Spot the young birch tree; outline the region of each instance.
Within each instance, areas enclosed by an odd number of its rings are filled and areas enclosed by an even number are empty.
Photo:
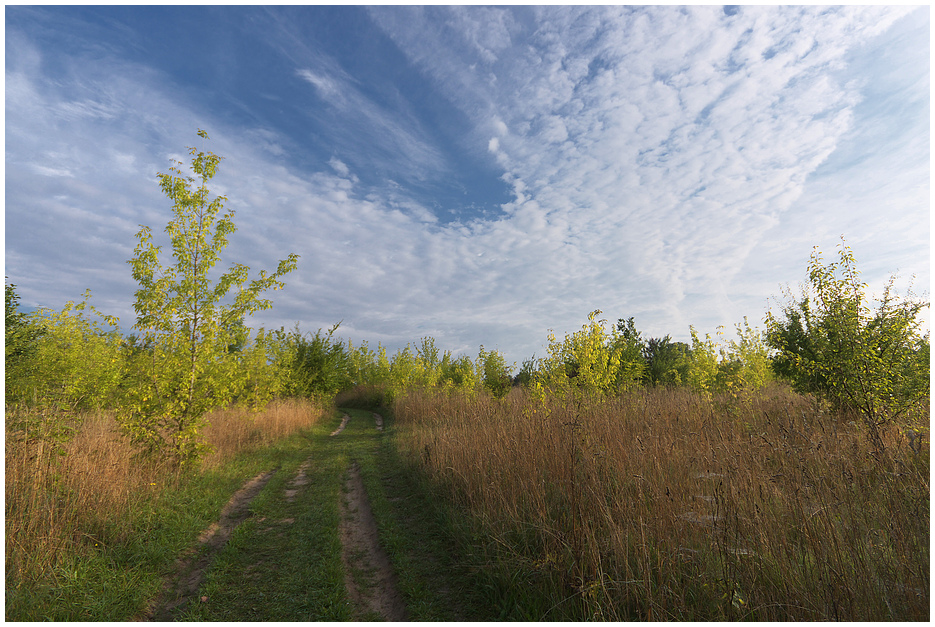
[[[143,344],[148,347],[131,373],[138,381],[129,389],[121,419],[126,432],[139,444],[153,451],[169,451],[180,465],[196,461],[206,448],[199,435],[207,410],[228,402],[238,389],[229,361],[238,357],[228,348],[239,340],[232,335],[241,328],[245,316],[271,307],[271,300],[262,297],[265,291],[284,288],[283,276],[296,268],[298,255],[290,254],[271,275],[262,270],[258,279],[249,280],[249,267],[235,263],[214,282],[209,276],[228,244],[228,236],[236,231],[233,211],[224,211],[225,196],[211,197],[206,183],[215,176],[221,157],[190,147],[191,169],[197,178],[184,173],[180,161],[166,174],[158,174],[162,190],[173,203],[173,216],[165,230],[170,238],[174,263],[163,266],[159,258],[162,247],[153,243],[151,228],[141,225],[131,264],[133,278],[139,283],[134,308],[138,317],[134,329],[142,335]],[[198,137],[209,139],[206,131],[198,130]],[[232,299],[227,295],[235,288]]]

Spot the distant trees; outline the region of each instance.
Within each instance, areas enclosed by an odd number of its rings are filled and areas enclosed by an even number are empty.
[[[16,292],[16,285],[5,283],[5,402],[8,407],[26,401],[30,381],[36,364],[37,341],[42,332],[41,328],[30,320],[29,316],[19,309],[19,296]]]
[[[617,381],[623,347],[615,341],[615,336],[608,333],[605,327],[607,321],[596,319],[603,312],[596,310],[589,313],[588,322],[579,330],[567,336],[560,342],[554,334],[550,332],[547,357],[540,362],[540,369],[534,380],[535,384],[561,395],[595,394],[606,395],[617,392]]]
[[[297,329],[279,339],[286,345],[280,357],[285,374],[283,392],[287,395],[311,398],[333,396],[351,385],[351,359],[342,342],[332,337],[341,324],[337,323],[325,334],[320,328],[313,337],[302,333]]]
[[[798,296],[787,292],[778,310],[767,313],[765,334],[744,319],[730,338],[719,328],[716,340],[690,327],[690,345],[667,336],[643,338],[632,317],[619,319],[611,329],[596,309],[580,329],[559,339],[550,331],[546,358],[525,360],[515,378],[502,353],[481,348],[476,359],[439,350],[430,336],[389,356],[384,346],[355,345],[335,337],[340,323],[323,333],[250,330],[244,317],[271,304],[262,294],[283,287],[282,277],[296,268],[295,254],[280,262],[276,272],[248,281],[249,268],[237,263],[213,282],[207,277],[235,229],[232,212],[222,214],[224,197],[208,198],[207,182],[214,174],[221,157],[191,149],[193,171],[201,178],[199,187],[177,167],[160,177],[162,189],[175,204],[168,227],[175,264],[163,267],[149,227],[141,227],[131,266],[137,284],[135,335],[120,337],[116,319],[101,314],[85,300],[67,303],[62,311],[20,312],[15,285],[6,284],[5,333],[7,424],[52,438],[66,437],[72,417],[86,409],[113,408],[130,438],[146,449],[170,455],[181,464],[195,461],[203,450],[199,434],[207,410],[236,402],[258,409],[277,395],[328,398],[359,385],[369,386],[368,397],[388,404],[411,386],[488,393],[502,399],[516,384],[577,401],[587,397],[609,397],[642,386],[685,386],[706,397],[742,395],[778,377],[789,381],[799,391],[826,399],[839,409],[858,412],[879,445],[879,425],[901,417],[921,425],[927,414],[929,395],[929,335],[922,332],[920,313],[929,303],[911,295],[897,296],[892,277],[876,302],[869,298],[852,253],[842,239],[836,260],[826,263],[815,247],[808,268],[808,281]]]
[[[666,335],[662,338],[651,338],[643,345],[643,354],[646,365],[644,380],[651,385],[678,385],[687,380],[687,375],[690,365],[688,358],[691,349],[687,344],[680,342],[672,342],[670,336]]]
[[[560,342],[550,333],[549,355],[544,359],[527,359],[514,380],[515,385],[540,386],[555,390],[570,389],[589,389],[604,395],[617,393],[640,386],[662,387],[687,386],[706,396],[726,392],[733,394],[758,388],[774,378],[763,333],[751,327],[745,318],[742,325],[736,325],[737,340],[721,337],[717,343],[708,336],[703,339],[691,328],[692,344],[674,341],[668,336],[644,339],[636,327],[634,318],[620,318],[610,333],[604,328],[604,321],[596,321],[599,310],[589,314],[589,323]]]
[[[634,318],[619,319],[616,326],[616,334],[614,338],[614,344],[620,355],[620,364],[618,370],[616,383],[618,389],[626,389],[642,383],[647,371],[647,366],[645,356],[643,352],[644,344],[640,332],[636,329]]]
[[[484,387],[497,398],[501,398],[507,394],[512,386],[512,381],[509,368],[502,354],[497,351],[486,351],[482,345],[479,351],[476,369],[482,376],[482,382]]]
[[[84,300],[78,303],[69,301],[60,312],[43,308],[29,314],[19,311],[15,285],[6,284],[5,335],[5,360],[6,406],[24,406],[42,411],[71,412],[109,406],[116,391],[120,376],[119,360],[122,339],[117,328],[117,319],[102,314],[89,304],[91,293],[86,291]]]

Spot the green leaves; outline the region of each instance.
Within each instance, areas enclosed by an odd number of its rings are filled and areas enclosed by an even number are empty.
[[[497,398],[502,398],[509,392],[512,386],[512,379],[510,375],[510,368],[507,364],[502,354],[497,351],[486,351],[482,345],[479,352],[476,369],[478,373],[483,375],[483,385]]]
[[[614,340],[614,336],[605,331],[606,320],[595,320],[603,312],[596,310],[589,314],[587,323],[578,331],[570,335],[566,335],[562,342],[557,341],[553,333],[549,334],[548,356],[542,362],[541,382],[545,387],[562,396],[572,392],[581,392],[587,394],[607,395],[617,392],[617,379],[624,347]]]
[[[103,315],[87,302],[91,296],[90,291],[85,291],[85,300],[78,303],[68,302],[60,313],[43,308],[21,320],[31,331],[29,364],[18,372],[21,377],[7,393],[7,403],[21,403],[43,412],[74,412],[108,406],[112,400],[120,380],[121,364],[121,341],[116,318]],[[13,371],[17,371],[17,364],[12,362]]]
[[[776,372],[789,379],[799,391],[816,393],[828,399],[837,407],[859,411],[875,438],[877,425],[914,411],[929,399],[928,359],[920,356],[928,351],[928,336],[921,334],[918,316],[928,303],[915,298],[910,291],[903,299],[894,293],[895,276],[891,277],[875,307],[867,295],[867,284],[861,282],[853,254],[842,238],[837,261],[825,263],[818,248],[814,248],[808,267],[809,282],[797,300],[788,293],[778,315],[771,312],[767,315],[767,343],[778,352],[773,362]]]
[[[244,317],[271,307],[272,302],[262,296],[267,290],[284,288],[283,276],[297,268],[298,255],[290,254],[271,276],[262,270],[258,279],[249,280],[249,267],[236,263],[213,282],[208,275],[218,263],[232,233],[236,232],[233,211],[223,212],[226,196],[211,198],[207,183],[216,173],[222,157],[190,147],[191,169],[197,179],[183,172],[178,161],[168,174],[158,174],[161,189],[172,202],[172,218],[164,229],[170,240],[174,263],[164,266],[160,260],[161,247],[154,244],[150,227],[141,226],[133,258],[128,261],[138,285],[134,307],[138,318],[134,329],[140,332],[147,350],[136,354],[127,374],[133,382],[120,416],[126,431],[140,443],[153,450],[168,449],[181,464],[193,461],[203,452],[199,434],[203,415],[211,408],[231,402],[253,384],[253,402],[261,398],[256,389],[258,378],[256,368],[238,368],[236,363],[245,353],[231,350],[232,346],[244,347]],[[252,349],[251,357],[255,363],[260,353],[266,357],[266,346]],[[207,140],[207,133],[200,129],[197,136]],[[227,298],[232,289],[237,292],[232,301]]]

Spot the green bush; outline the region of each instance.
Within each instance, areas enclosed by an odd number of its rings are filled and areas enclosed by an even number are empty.
[[[853,254],[842,238],[837,261],[825,264],[817,246],[813,251],[808,268],[808,281],[798,298],[788,293],[778,313],[769,312],[767,319],[767,343],[778,352],[773,362],[776,373],[791,381],[796,390],[818,394],[839,408],[853,410],[861,415],[875,440],[882,446],[877,430],[880,425],[901,416],[913,417],[927,405],[929,396],[928,334],[922,335],[919,314],[929,304],[912,296],[911,291],[901,299],[894,291],[895,276],[891,277],[875,307],[867,294],[867,285],[860,281]]]

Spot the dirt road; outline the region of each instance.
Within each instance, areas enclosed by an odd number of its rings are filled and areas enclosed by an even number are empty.
[[[340,513],[339,533],[342,546],[341,559],[346,596],[353,620],[381,619],[391,621],[407,621],[408,614],[403,598],[397,587],[396,575],[388,557],[380,545],[378,527],[371,510],[358,462],[352,458],[345,472],[337,509]],[[203,590],[207,575],[239,526],[251,517],[251,504],[278,471],[271,469],[252,478],[234,495],[223,509],[218,520],[203,531],[196,544],[178,560],[172,573],[166,577],[162,592],[138,618],[142,620],[171,621],[189,617],[188,609],[211,602]],[[286,505],[292,504],[309,483],[308,473],[316,462],[313,453],[281,488],[281,494],[276,497]],[[295,522],[294,516],[270,520],[262,517],[252,519],[257,534],[267,533],[275,527],[282,537],[286,528]],[[276,568],[275,560],[266,554],[244,569],[245,578],[258,571]],[[348,437],[345,430],[352,418],[345,414],[340,425],[323,444],[338,448],[342,437]],[[383,431],[383,418],[377,414],[371,414],[367,429]]]

